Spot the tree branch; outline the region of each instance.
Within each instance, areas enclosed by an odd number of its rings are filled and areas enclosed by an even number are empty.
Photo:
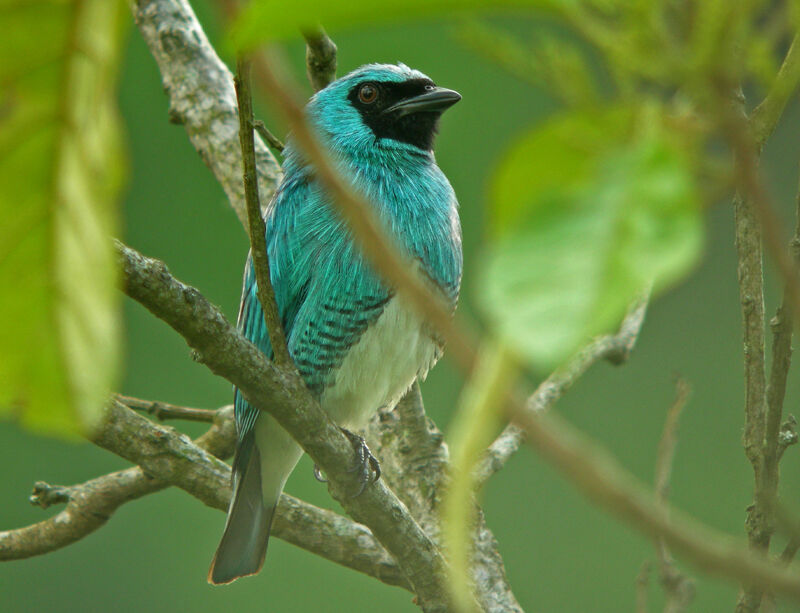
[[[254,127],[258,133],[267,143],[270,147],[280,153],[282,153],[285,147],[284,143],[273,134],[272,134],[261,119],[254,122]]]
[[[774,529],[774,504],[777,498],[781,416],[786,374],[788,370],[791,335],[791,322],[788,334],[781,332],[781,318],[800,320],[800,280],[795,263],[785,249],[779,221],[773,209],[758,171],[760,149],[777,123],[788,99],[800,83],[800,54],[796,36],[769,94],[749,120],[742,111],[743,103],[731,106],[720,96],[724,111],[721,124],[734,156],[739,190],[734,200],[739,285],[744,329],[745,401],[745,427],[743,439],[746,454],[753,467],[755,480],[753,504],[747,510],[747,532],[750,546],[757,551],[767,554]],[[786,311],[779,311],[773,355],[774,360],[769,389],[766,380],[764,326],[762,242],[762,231],[764,242],[785,281],[784,304]],[[744,586],[736,606],[736,613],[755,613],[760,609],[763,593],[760,588]]]
[[[765,348],[764,331],[763,267],[761,252],[761,230],[754,210],[748,201],[738,196],[734,202],[739,291],[743,324],[745,390],[745,424],[743,436],[743,442],[746,454],[754,468],[757,464],[764,438],[764,421],[766,402]]]
[[[348,470],[353,460],[353,449],[349,440],[321,409],[297,374],[270,362],[225,319],[223,315],[196,290],[175,279],[161,262],[148,258],[116,242],[126,293],[172,327],[184,337],[200,362],[238,387],[252,405],[269,412],[295,439],[328,476],[331,493],[354,519],[368,526],[378,540],[396,560],[412,586],[424,611],[448,611],[444,588],[445,562],[438,548],[419,526],[402,503],[381,480],[376,482],[355,499],[349,496],[355,486],[355,475]]]
[[[30,501],[44,508],[66,501],[67,507],[52,518],[21,529],[0,532],[0,560],[18,559],[48,552],[75,542],[102,526],[121,504],[174,485],[197,497],[209,506],[226,511],[231,493],[229,468],[220,462],[212,461],[205,451],[217,457],[231,456],[236,436],[231,407],[222,408],[213,427],[193,444],[183,435],[139,417],[116,402],[110,406],[103,426],[96,436],[98,445],[141,465],[97,478],[82,484],[65,487],[37,483]],[[319,508],[284,494],[280,500],[273,528],[274,536],[334,562],[374,577],[388,584],[410,589],[406,579],[396,564],[365,527],[333,512]]]
[[[778,474],[778,464],[781,454],[780,436],[782,427],[783,409],[788,373],[791,363],[792,349],[791,345],[794,319],[791,312],[789,291],[786,287],[783,293],[782,302],[770,324],[773,334],[771,370],[767,393],[766,437],[764,443],[764,469],[777,486]],[[800,187],[799,185],[796,200],[796,219],[794,236],[790,242],[790,248],[795,265],[800,268]]]
[[[158,401],[145,400],[128,396],[117,394],[116,399],[125,405],[132,409],[146,412],[154,416],[160,421],[171,419],[202,422],[214,422],[218,415],[223,411],[227,411],[232,405],[215,410],[202,409],[180,406]]]
[[[317,27],[303,32],[303,36],[306,42],[306,62],[308,79],[315,91],[321,90],[336,78],[337,60],[337,48],[335,44],[327,35],[323,28]]]
[[[54,504],[65,503],[67,507],[51,518],[23,528],[0,532],[0,560],[22,559],[54,551],[82,539],[104,525],[118,507],[125,503],[165,488],[169,484],[145,474],[141,467],[137,466],[93,479],[82,484],[65,487],[61,486],[51,486],[43,482],[36,482],[31,498],[31,503],[46,508]],[[198,448],[218,457],[226,457],[232,453],[235,434],[231,409],[221,409],[212,427],[195,441]]]
[[[169,116],[171,122],[183,124],[193,145],[221,185],[242,224],[247,228],[247,218],[244,192],[241,180],[242,156],[237,136],[238,130],[237,107],[231,73],[213,50],[203,30],[186,0],[129,0],[134,19],[160,70],[163,85],[169,97]],[[261,203],[269,203],[282,170],[260,139],[256,139],[255,146]]]
[[[731,578],[745,584],[755,584],[800,601],[800,575],[753,555],[744,547],[731,538],[703,525],[668,505],[659,503],[651,493],[607,452],[582,436],[554,413],[534,414],[528,411],[522,403],[509,405],[509,415],[526,432],[526,440],[536,448],[540,455],[563,473],[591,501],[622,519],[627,524],[656,539],[661,538],[672,548],[709,573]]]
[[[254,122],[250,78],[251,69],[249,60],[241,57],[237,61],[237,73],[235,79],[239,116],[239,135],[243,160],[243,178],[248,220],[248,230],[250,241],[250,263],[253,267],[257,286],[257,296],[262,308],[263,316],[275,360],[280,365],[288,367],[294,363],[289,353],[270,275],[270,265],[266,242],[266,227],[259,200],[254,142]]]
[[[374,448],[383,465],[385,478],[426,532],[435,540],[439,541],[441,503],[446,486],[449,452],[442,433],[425,413],[419,386],[416,382],[394,410],[382,409],[370,423],[367,433],[368,440],[377,442]],[[505,613],[522,613],[522,609],[515,597],[506,576],[503,562],[496,539],[488,527],[483,513],[479,510],[473,532],[474,546],[472,565],[476,595],[484,611],[501,611]]]
[[[739,289],[743,326],[745,390],[743,445],[747,457],[753,467],[755,484],[753,502],[747,509],[747,533],[750,546],[755,550],[764,552],[768,550],[773,530],[768,508],[772,503],[764,498],[762,455],[764,440],[766,405],[766,386],[764,330],[763,273],[761,242],[761,230],[755,210],[750,201],[737,195],[734,200]],[[736,613],[758,612],[764,591],[759,587],[747,584],[741,591],[736,607]]]
[[[791,431],[791,423],[782,424],[787,378],[791,363],[793,322],[790,291],[787,284],[784,290],[781,304],[770,323],[773,336],[771,368],[766,393],[765,435],[760,457],[761,465],[761,481],[756,481],[756,501],[752,507],[753,525],[769,530],[769,539],[774,529],[774,511],[771,507],[777,498],[779,477],[779,462],[787,445],[797,441],[797,437],[781,438],[782,430],[786,427]],[[757,611],[763,600],[764,607],[773,602],[772,594],[763,594],[759,589],[751,588],[740,593],[737,611]],[[795,265],[800,265],[800,186],[796,198],[796,224],[794,238],[789,242]],[[786,565],[794,555],[798,541],[793,536],[780,558]],[[763,500],[763,510],[758,505],[758,500]],[[769,546],[768,540],[766,546],[761,548],[766,550]]]
[[[600,337],[579,352],[572,360],[545,379],[527,401],[527,410],[533,413],[549,410],[564,394],[593,364],[604,359],[618,365],[625,362],[633,349],[642,326],[650,296],[646,295],[631,306],[617,333]],[[494,474],[499,471],[519,448],[523,440],[523,431],[516,425],[511,422],[487,449],[486,454],[476,470],[476,481],[478,488]]]
[[[788,102],[800,83],[800,35],[795,35],[786,56],[772,85],[766,97],[751,113],[750,124],[755,142],[759,150],[773,132]]]
[[[43,482],[36,482],[31,497],[31,502],[45,508],[53,504],[66,502],[67,506],[54,516],[29,526],[0,532],[0,560],[5,561],[23,559],[51,552],[71,544],[87,536],[105,524],[117,508],[123,504],[167,487],[167,485],[146,476],[138,466],[99,477],[81,484],[67,487],[51,486]]]

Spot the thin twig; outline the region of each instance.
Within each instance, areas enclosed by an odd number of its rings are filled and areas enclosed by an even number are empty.
[[[676,382],[676,397],[668,411],[658,448],[655,473],[655,497],[662,502],[666,502],[668,498],[670,479],[677,440],[677,428],[680,415],[688,399],[690,388],[689,384],[683,379],[679,377]]]
[[[782,225],[775,211],[758,170],[759,166],[758,151],[753,132],[745,116],[740,112],[730,109],[723,114],[723,126],[727,140],[734,154],[740,191],[747,216],[746,224],[756,224],[763,232],[764,244],[777,267],[785,284],[790,307],[794,320],[800,322],[800,277],[792,257],[785,248],[786,242],[782,234]],[[758,251],[760,260],[760,244]],[[797,83],[793,83],[796,90]]]
[[[256,120],[254,123],[254,128],[267,143],[271,147],[279,153],[283,152],[285,146],[283,142],[279,139],[271,132],[268,129],[262,120]]]
[[[636,613],[648,613],[648,591],[651,566],[650,562],[644,561],[636,578]]]
[[[800,35],[795,35],[777,75],[766,97],[752,112],[750,122],[754,139],[759,150],[773,132],[787,104],[800,82]]]
[[[308,79],[315,91],[321,90],[336,78],[337,60],[337,48],[335,44],[327,35],[323,28],[317,27],[302,32],[306,43],[306,62]]]
[[[780,556],[780,560],[783,564],[788,566],[791,562],[797,553],[800,548],[800,538],[793,537],[786,545],[783,551]]]
[[[206,422],[213,422],[219,413],[219,412],[228,408],[212,410],[180,406],[160,401],[153,401],[117,394],[116,399],[132,409],[146,412],[156,417],[159,421],[163,421],[172,419],[189,421]]]
[[[753,468],[755,481],[753,502],[747,509],[747,536],[752,549],[767,552],[772,534],[772,524],[769,520],[769,507],[772,503],[764,498],[766,493],[762,463],[763,458],[766,411],[766,383],[764,333],[763,273],[761,242],[761,229],[752,202],[737,195],[734,202],[739,289],[743,326],[745,393],[743,444],[745,453]],[[738,613],[756,613],[760,608],[763,592],[758,586],[742,586],[735,610]]]
[[[541,383],[527,401],[528,410],[532,412],[548,411],[592,365],[604,359],[618,365],[624,363],[632,351],[642,327],[649,299],[649,293],[635,302],[630,308],[616,334],[599,337],[582,350],[567,364],[553,373]],[[492,444],[487,448],[485,457],[477,467],[475,479],[479,487],[494,474],[500,470],[521,445],[523,438],[523,431],[513,423],[508,425]]]
[[[734,203],[739,291],[743,324],[745,395],[745,425],[743,433],[743,442],[746,454],[755,469],[759,463],[764,437],[766,402],[763,278],[763,269],[761,253],[761,232],[755,212],[747,199],[736,196]]]
[[[773,336],[771,368],[767,390],[767,408],[762,466],[765,497],[768,501],[777,499],[779,475],[779,463],[786,448],[798,439],[793,427],[793,417],[782,423],[783,411],[788,373],[791,365],[793,326],[793,320],[788,287],[784,287],[782,301],[770,323]],[[790,250],[796,265],[800,264],[800,185],[796,197],[796,220],[794,237],[790,242]],[[793,533],[779,559],[785,566],[790,563],[800,546],[800,537]],[[745,608],[749,603],[756,603],[758,594],[754,589],[743,593],[739,598]],[[774,610],[774,594],[767,593],[762,595],[762,611]],[[768,519],[772,528],[771,518]]]
[[[764,437],[766,406],[766,370],[765,363],[763,266],[762,255],[762,233],[755,208],[747,197],[737,193],[734,199],[735,242],[737,253],[737,272],[743,328],[745,394],[743,444],[747,456],[757,473]],[[729,123],[739,126],[745,121],[743,93],[739,90],[737,99],[729,113]],[[736,167],[758,163],[751,157],[752,153],[749,149],[736,157]]]
[[[254,145],[252,97],[250,83],[250,61],[240,56],[237,61],[237,73],[235,79],[239,113],[239,135],[242,151],[245,194],[248,218],[248,226],[251,248],[250,253],[256,279],[258,299],[261,305],[275,361],[280,365],[287,366],[292,365],[271,280],[269,260],[266,243],[266,226],[262,216],[257,184],[257,175]]]
[[[676,383],[676,398],[668,411],[658,448],[655,475],[655,499],[663,504],[667,503],[670,479],[677,440],[677,426],[680,415],[687,401],[690,391],[689,384],[679,377]],[[682,613],[687,610],[695,596],[695,586],[693,580],[680,571],[677,567],[664,540],[659,538],[656,545],[658,559],[660,580],[666,595],[664,613]]]
[[[784,288],[782,302],[770,324],[773,333],[772,358],[769,383],[767,389],[766,437],[764,443],[764,470],[777,485],[778,473],[778,465],[781,455],[781,435],[784,403],[788,373],[791,365],[793,320],[788,289]],[[790,242],[790,249],[796,266],[800,267],[800,184],[796,196],[796,219],[794,236]]]

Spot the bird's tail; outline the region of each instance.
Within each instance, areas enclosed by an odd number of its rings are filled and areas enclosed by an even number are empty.
[[[258,573],[263,565],[277,500],[271,505],[266,504],[262,495],[262,482],[260,453],[254,439],[254,432],[250,431],[240,442],[234,462],[234,483],[232,500],[229,508],[224,532],[211,565],[208,576],[208,582],[212,584],[227,584],[240,577]]]

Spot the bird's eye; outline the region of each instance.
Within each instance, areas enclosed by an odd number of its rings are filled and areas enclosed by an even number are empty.
[[[358,97],[361,102],[365,104],[371,104],[377,99],[378,95],[378,89],[373,85],[369,84],[365,84],[360,87],[358,93]]]
[[[429,84],[424,87],[425,91],[433,91],[435,88],[436,87],[432,84]]]

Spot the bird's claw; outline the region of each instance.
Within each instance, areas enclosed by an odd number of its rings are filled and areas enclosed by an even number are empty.
[[[358,473],[359,483],[359,489],[350,497],[354,498],[361,495],[368,485],[376,482],[381,477],[381,470],[379,462],[371,453],[363,437],[341,428],[342,432],[347,436],[353,446],[356,457],[356,464],[347,472]]]
[[[314,478],[318,481],[322,483],[327,483],[327,479],[323,474],[320,468],[315,464],[314,463],[313,472]]]

